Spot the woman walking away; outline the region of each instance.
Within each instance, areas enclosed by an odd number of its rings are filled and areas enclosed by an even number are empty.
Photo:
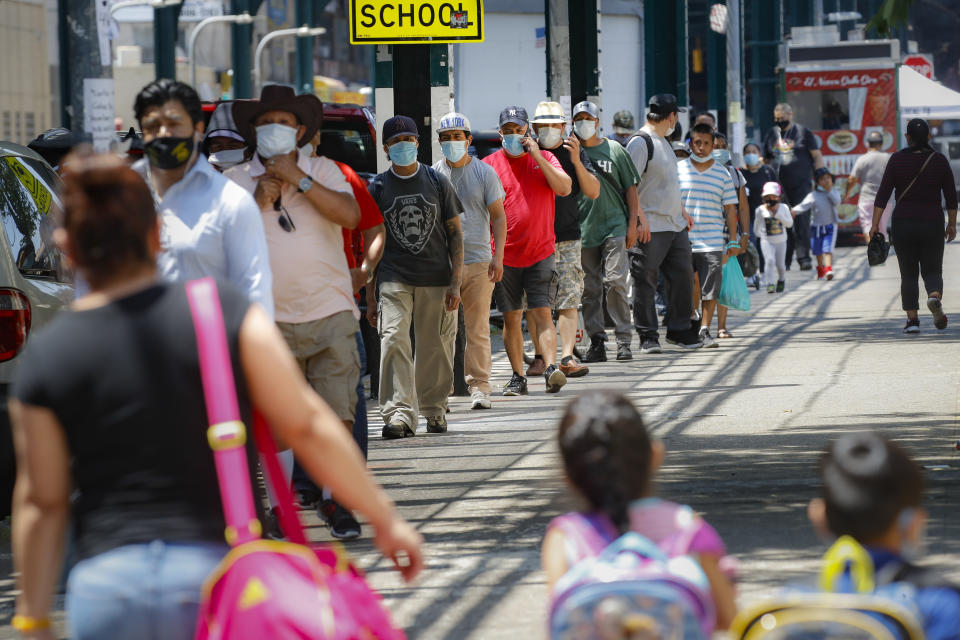
[[[892,235],[901,275],[901,302],[908,319],[903,333],[911,334],[920,333],[918,277],[922,277],[927,294],[927,306],[933,315],[935,328],[942,331],[947,325],[947,318],[942,307],[943,280],[942,273],[944,237],[948,243],[956,237],[957,196],[954,179],[948,160],[929,145],[930,131],[928,122],[916,117],[908,123],[906,130],[908,147],[893,153],[887,165],[874,203],[873,220],[870,237],[878,233],[883,212],[891,196],[895,196],[896,203],[893,214]],[[945,230],[941,196],[946,203],[947,221]]]
[[[116,158],[104,156],[71,157],[67,159],[63,219],[55,237],[92,289],[32,338],[19,368],[9,405],[19,466],[13,513],[13,549],[19,592],[13,626],[30,638],[52,638],[48,615],[61,568],[66,524],[72,520],[78,561],[69,575],[66,600],[68,635],[73,640],[151,638],[186,640],[193,638],[203,582],[228,551],[223,539],[225,528],[213,456],[207,441],[207,421],[196,339],[184,285],[159,281],[155,260],[160,247],[160,225],[150,191],[139,175]],[[421,569],[420,535],[398,516],[393,504],[367,474],[361,455],[333,411],[309,388],[279,332],[263,309],[237,290],[221,284],[220,298],[241,411],[246,425],[252,425],[251,407],[256,406],[320,486],[329,486],[345,505],[364,514],[376,528],[376,544],[410,580]],[[251,469],[255,463],[252,437],[247,438]]]

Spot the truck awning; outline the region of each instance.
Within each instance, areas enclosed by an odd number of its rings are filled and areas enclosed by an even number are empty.
[[[948,119],[960,119],[960,93],[949,88],[938,82],[928,79],[911,68],[902,65],[899,69],[899,97],[901,117],[907,119],[918,117],[937,120]]]

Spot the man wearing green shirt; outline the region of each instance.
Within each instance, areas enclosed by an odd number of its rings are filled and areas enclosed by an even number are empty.
[[[576,105],[573,112],[574,128],[588,156],[593,163],[600,178],[600,196],[595,199],[581,197],[579,201],[581,233],[581,259],[585,281],[582,305],[585,329],[591,340],[591,346],[583,358],[584,362],[606,362],[603,291],[606,295],[607,310],[614,322],[617,342],[617,360],[632,360],[630,345],[632,329],[627,287],[629,264],[626,251],[639,241],[646,242],[650,240],[650,227],[639,205],[637,188],[640,178],[630,156],[621,145],[599,135],[599,109],[594,103],[584,101]]]

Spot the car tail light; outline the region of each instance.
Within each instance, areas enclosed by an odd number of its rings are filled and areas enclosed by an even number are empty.
[[[31,309],[30,302],[22,292],[14,289],[0,288],[0,362],[5,362],[14,358],[22,349],[26,342],[31,325]]]

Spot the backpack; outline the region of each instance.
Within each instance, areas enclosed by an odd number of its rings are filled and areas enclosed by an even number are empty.
[[[556,586],[550,612],[549,626],[551,640],[587,637],[640,637],[673,638],[680,640],[699,640],[711,637],[716,615],[708,580],[696,559],[687,554],[694,532],[686,537],[684,553],[672,555],[639,533],[629,532],[616,538],[612,525],[596,517],[573,513],[562,516],[555,521],[570,542],[597,550],[597,555],[582,560],[569,569]]]
[[[647,158],[644,169],[641,175],[645,174],[654,156],[655,148],[653,141],[650,135],[643,131],[638,131],[631,140],[636,137],[641,137],[645,142],[647,150]]]
[[[730,626],[731,638],[743,640],[798,640],[810,638],[826,640],[922,640],[924,636],[921,613],[917,603],[918,587],[935,585],[929,573],[906,564],[890,563],[877,573],[869,553],[850,536],[842,536],[826,553],[822,564],[818,589],[795,587],[784,590],[772,598],[741,611]],[[913,577],[921,577],[927,584],[917,584]]]

